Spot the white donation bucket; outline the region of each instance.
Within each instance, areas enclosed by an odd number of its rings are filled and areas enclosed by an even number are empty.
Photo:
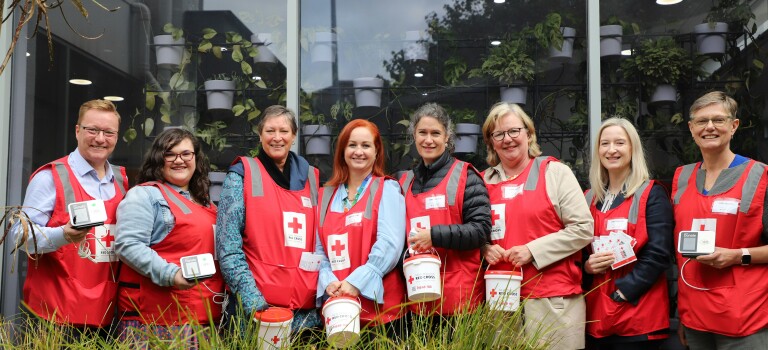
[[[522,271],[490,270],[485,273],[486,296],[486,300],[491,310],[504,311],[517,311],[520,301],[520,289],[522,278]]]
[[[442,283],[440,273],[441,261],[438,255],[427,253],[422,254],[417,254],[404,260],[403,267],[406,283],[407,293],[409,301],[426,302],[436,300],[441,298],[442,290]]]
[[[327,341],[331,346],[341,348],[346,348],[354,345],[359,340],[360,324],[360,317],[361,307],[360,302],[355,298],[342,296],[329,298],[322,308],[326,333],[327,337]]]
[[[258,334],[262,344],[261,349],[275,349],[290,348],[290,341],[291,325],[293,318],[293,314],[290,309],[275,307],[271,307],[263,312],[256,312],[253,320],[260,323]]]

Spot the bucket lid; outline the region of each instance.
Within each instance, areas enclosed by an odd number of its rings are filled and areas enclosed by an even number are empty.
[[[487,270],[485,274],[486,276],[491,275],[491,276],[495,275],[500,276],[521,276],[521,272],[517,270],[511,270],[513,271],[507,270]]]
[[[293,318],[293,312],[289,309],[277,307],[271,307],[264,311],[256,312],[254,315],[254,320],[265,322],[284,322],[289,320]]]
[[[323,305],[323,309],[328,305],[333,302],[344,301],[351,301],[359,305],[360,303],[358,299],[358,298],[346,296],[335,296],[337,297],[332,297],[327,300]]]
[[[427,258],[431,258],[435,259],[440,260],[439,256],[429,253],[418,253],[404,260],[404,263],[418,259]]]

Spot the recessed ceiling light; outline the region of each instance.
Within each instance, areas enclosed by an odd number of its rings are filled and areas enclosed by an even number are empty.
[[[124,98],[119,96],[104,96],[104,100],[106,100],[116,102],[124,101]]]
[[[656,3],[660,5],[671,5],[680,3],[683,0],[656,0]]]
[[[496,46],[500,45],[501,43],[501,41],[497,40],[493,40],[492,42],[491,40],[491,45]]]
[[[626,56],[630,56],[632,55],[632,51],[631,49],[621,50],[621,55]]]
[[[423,73],[415,73],[414,76],[415,77],[419,78],[423,77]]]
[[[505,0],[494,0],[494,3],[500,4],[501,3],[505,3]]]
[[[76,85],[91,85],[92,83],[92,81],[85,79],[71,79],[70,78],[69,83]]]
[[[32,55],[28,52],[26,52],[26,57],[28,57]]]

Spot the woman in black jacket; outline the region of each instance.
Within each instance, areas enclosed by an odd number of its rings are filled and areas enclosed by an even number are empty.
[[[442,107],[433,103],[428,103],[418,109],[412,116],[410,131],[421,159],[418,165],[402,177],[400,181],[406,200],[407,229],[409,233],[408,243],[415,252],[426,252],[434,248],[442,261],[441,274],[443,281],[442,300],[412,305],[411,310],[422,315],[436,314],[450,316],[463,311],[472,311],[483,301],[484,287],[483,278],[480,272],[481,260],[479,248],[488,241],[491,227],[490,212],[490,203],[487,190],[481,177],[474,167],[451,156],[454,135],[449,117]]]

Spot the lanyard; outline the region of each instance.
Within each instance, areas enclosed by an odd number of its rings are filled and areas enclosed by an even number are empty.
[[[351,202],[348,198],[348,193],[349,195],[347,184],[344,184],[344,187],[347,191],[347,195],[342,199],[342,203],[344,207],[344,212],[346,212],[354,206],[358,201],[362,195],[364,189],[367,183],[371,177],[370,173],[363,181],[358,188],[355,197]]]

